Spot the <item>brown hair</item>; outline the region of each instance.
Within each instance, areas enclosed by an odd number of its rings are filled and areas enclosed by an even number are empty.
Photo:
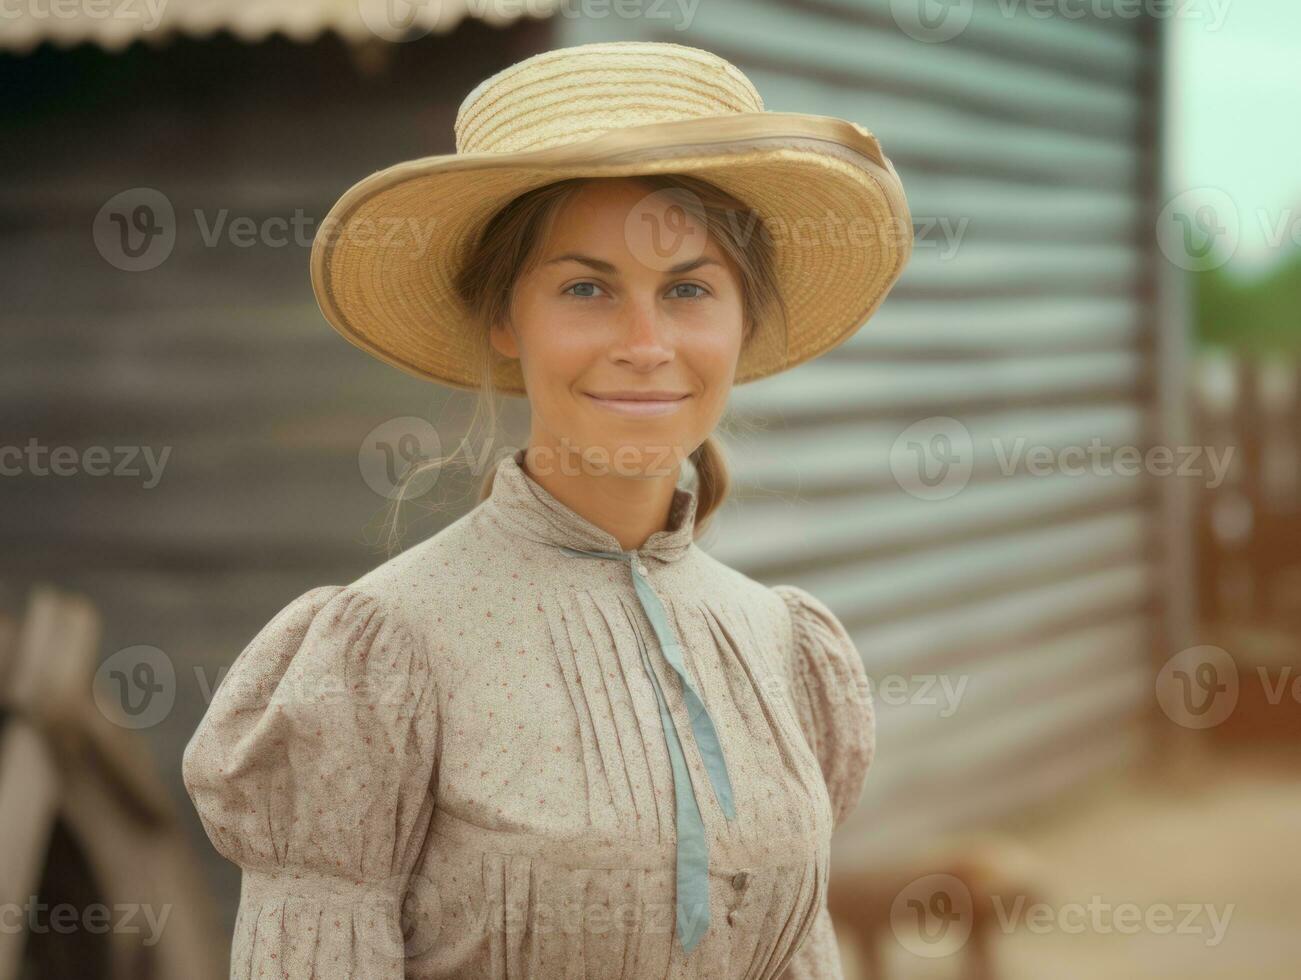
[[[631,180],[670,196],[707,229],[739,274],[744,320],[743,345],[751,339],[760,324],[775,323],[784,337],[787,312],[777,285],[774,253],[770,239],[754,230],[762,228],[762,219],[750,207],[710,182],[685,174],[662,174],[619,178],[574,178],[554,182],[523,193],[501,208],[485,225],[463,259],[453,284],[469,318],[480,327],[479,398],[468,430],[458,449],[465,446],[481,417],[489,434],[496,432],[498,421],[493,366],[500,357],[488,339],[493,324],[508,323],[514,285],[540,258],[540,247],[547,239],[562,208],[587,184],[602,180]],[[721,442],[713,433],[689,456],[696,478],[697,505],[695,523],[697,536],[727,497],[732,480]],[[455,459],[454,455],[425,459],[410,468],[397,488],[388,524],[389,551],[397,546],[397,515],[407,484],[421,473]],[[480,502],[491,494],[496,466],[490,469],[479,487]]]

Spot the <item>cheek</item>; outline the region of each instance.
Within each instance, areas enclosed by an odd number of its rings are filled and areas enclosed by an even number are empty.
[[[690,425],[712,427],[725,410],[733,386],[739,353],[739,340],[726,337],[713,337],[706,342],[692,343],[689,351],[682,351],[692,374],[700,386],[699,396],[696,400],[696,413]]]
[[[536,307],[517,319],[517,333],[524,374],[539,386],[566,387],[582,374],[586,367],[599,352],[593,332],[574,329],[572,322],[550,310]]]
[[[739,345],[732,343],[714,344],[699,354],[697,361],[702,376],[706,377],[711,385],[729,384],[734,376],[739,353]]]
[[[735,373],[742,347],[742,324],[739,315],[734,321],[726,324],[712,323],[709,330],[704,330],[687,342],[690,349],[690,356],[698,371],[711,385],[730,382]]]

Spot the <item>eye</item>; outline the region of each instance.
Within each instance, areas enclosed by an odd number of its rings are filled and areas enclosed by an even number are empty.
[[[672,298],[676,298],[692,300],[697,299],[702,299],[709,295],[708,291],[702,284],[686,282],[677,284],[671,290],[676,290],[684,288],[700,290],[697,295],[677,295]]]
[[[582,287],[590,287],[594,289],[601,289],[596,283],[589,281],[583,281],[574,284],[564,290],[565,294],[576,296],[578,298],[594,298],[592,294],[588,293],[578,294],[573,293],[572,290]]]

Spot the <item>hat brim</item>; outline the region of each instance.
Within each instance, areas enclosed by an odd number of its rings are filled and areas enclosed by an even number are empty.
[[[900,179],[872,134],[854,123],[833,117],[792,113],[754,112],[642,125],[535,152],[438,155],[400,163],[361,179],[335,202],[314,240],[311,255],[312,286],[323,315],[349,342],[409,374],[461,389],[478,389],[482,347],[451,284],[457,265],[486,221],[503,205],[532,188],[573,177],[614,177],[687,172],[719,186],[760,213],[774,246],[779,288],[788,312],[787,329],[779,336],[763,324],[741,355],[733,383],[746,383],[798,365],[842,343],[871,317],[899,277],[912,251],[912,221]],[[499,359],[493,368],[495,389],[518,397],[526,394],[518,361]]]

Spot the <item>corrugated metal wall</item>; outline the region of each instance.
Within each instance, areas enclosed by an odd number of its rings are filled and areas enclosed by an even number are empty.
[[[922,41],[925,25],[895,23],[887,1],[713,2],[697,6],[690,21],[557,19],[557,45],[635,37],[708,47],[739,65],[756,84],[768,109],[850,117],[877,134],[903,179],[916,225],[915,257],[878,316],[841,348],[792,372],[736,389],[732,450],[739,486],[707,548],[762,581],[799,583],[825,600],[850,627],[874,682],[879,721],[878,757],[861,805],[835,843],[840,861],[887,854],[938,832],[977,825],[1127,763],[1142,751],[1152,649],[1161,630],[1159,504],[1153,481],[1090,475],[1003,475],[995,445],[1052,447],[1147,446],[1157,430],[1154,416],[1151,209],[1154,195],[1155,31],[1150,20],[1004,15],[1006,5],[978,4],[963,32],[942,44]],[[925,446],[971,462],[969,483],[946,499],[924,499],[898,468],[910,452],[896,440],[918,422]],[[959,421],[957,442],[929,444],[939,416]]]

